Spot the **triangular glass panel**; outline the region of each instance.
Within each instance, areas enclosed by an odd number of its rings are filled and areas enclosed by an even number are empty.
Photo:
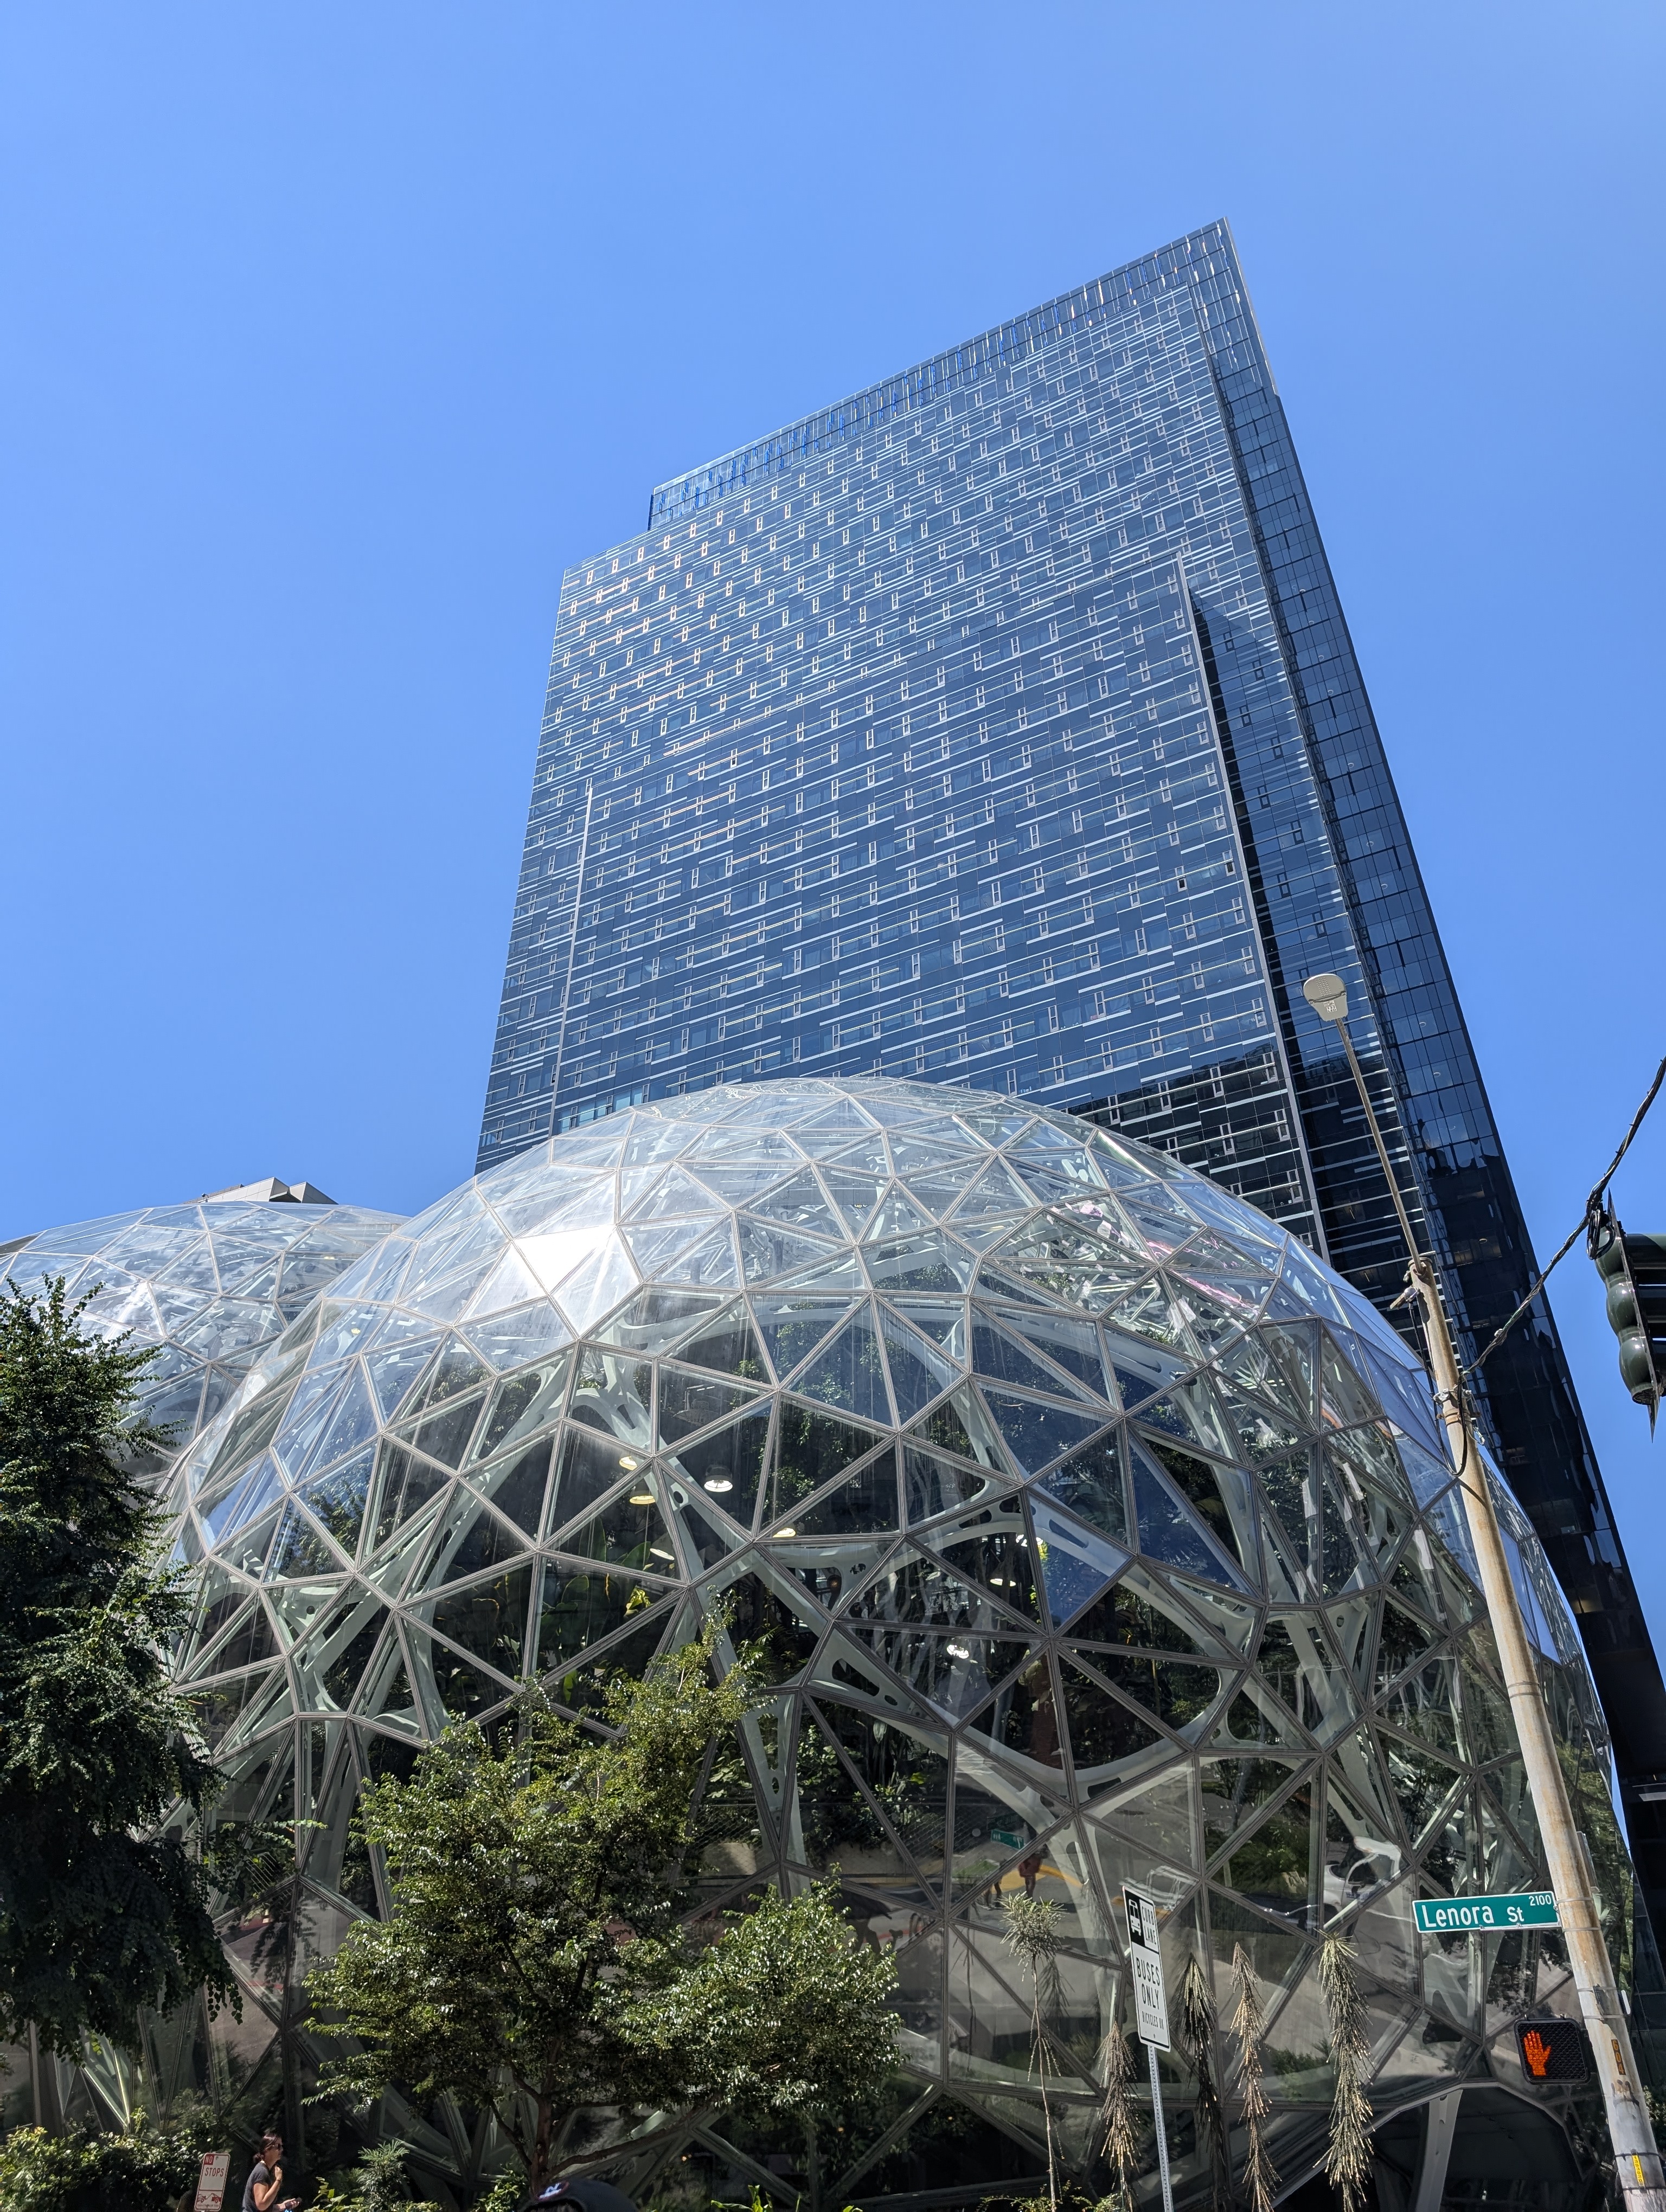
[[[957,1210],[957,1217],[966,1220],[995,1218],[1029,1211],[1033,1202],[1026,1188],[999,1158],[993,1160],[962,1198]]]
[[[636,1288],[636,1273],[619,1238],[611,1235],[559,1285],[556,1294],[559,1308],[577,1334],[581,1334],[627,1300]]]
[[[423,1453],[450,1468],[460,1466],[486,1399],[483,1392],[448,1404],[439,1412],[408,1425],[402,1433]]]
[[[1438,1815],[1454,1786],[1461,1780],[1461,1770],[1404,1739],[1383,1730],[1377,1732],[1380,1758],[1414,1847]]]
[[[883,1175],[876,1175],[842,1163],[829,1163],[821,1169],[822,1177],[846,1225],[852,1233],[859,1233],[874,1209],[885,1186]]]
[[[433,1548],[423,1571],[423,1583],[429,1589],[501,1568],[523,1556],[528,1548],[526,1538],[485,1507],[468,1490],[459,1487],[449,1500],[437,1528]]]
[[[1152,1275],[1143,1279],[1134,1288],[1108,1300],[1099,1310],[1108,1322],[1177,1352],[1183,1358],[1191,1352],[1194,1342],[1186,1327],[1184,1315],[1170,1297],[1162,1277]]]
[[[374,1448],[368,1445],[352,1458],[305,1482],[300,1493],[303,1502],[350,1559],[354,1556],[363,1522],[374,1464]]]
[[[1081,1395],[1075,1385],[1037,1361],[1023,1346],[995,1327],[974,1307],[972,1335],[974,1370],[980,1376],[1025,1391],[1041,1391],[1056,1397],[1075,1399]]]
[[[645,1225],[628,1225],[623,1232],[639,1273],[650,1279],[675,1271],[679,1259],[710,1237],[712,1231],[708,1210],[698,1216]]]
[[[851,1313],[850,1298],[836,1297],[754,1295],[751,1302],[752,1312],[775,1370],[782,1377],[792,1373],[835,1327]]]
[[[1118,1201],[1146,1246],[1159,1256],[1167,1257],[1195,1231],[1197,1220],[1174,1201],[1149,1190],[1137,1193],[1126,1189],[1119,1193]]]
[[[459,1337],[447,1336],[440,1358],[420,1393],[410,1402],[410,1411],[430,1410],[490,1379],[490,1373],[467,1344]]]
[[[662,1630],[669,1608],[655,1615],[652,1609],[660,1593],[654,1587],[615,1571],[602,1576],[551,1561],[544,1569],[535,1646],[535,1668],[541,1675],[562,1674],[638,1614],[645,1629],[651,1620]],[[575,1703],[571,1692],[557,1684],[555,1693],[567,1705]],[[666,1563],[654,1557],[655,1571],[666,1572]]]
[[[1045,1651],[1038,1652],[1025,1668],[968,1723],[973,1742],[979,1736],[986,1737],[991,1745],[1048,1768],[1062,1769],[1065,1756],[1059,1695]]]
[[[1124,1493],[1121,1449],[1117,1432],[1113,1430],[1069,1456],[1037,1481],[1037,1490],[1124,1548],[1133,1547]]]
[[[1127,1562],[1127,1555],[1059,1515],[1049,1511],[1037,1501],[1032,1501],[1032,1513],[1048,1607],[1054,1626],[1061,1626],[1099,1595]]]
[[[771,1280],[802,1267],[830,1249],[804,1236],[747,1215],[739,1215],[735,1221],[744,1278],[748,1284]]]
[[[491,1397],[488,1413],[475,1443],[476,1455],[483,1459],[535,1434],[541,1428],[552,1425],[560,1415],[573,1363],[573,1354],[565,1352],[548,1363],[521,1372],[499,1384]]]
[[[738,1284],[739,1278],[729,1224],[725,1221],[672,1256],[658,1255],[650,1266],[643,1263],[641,1271],[665,1280],[701,1287],[727,1287]]]
[[[869,1242],[879,1238],[910,1237],[933,1230],[934,1221],[900,1188],[893,1186],[867,1226],[865,1236]]]
[[[751,1525],[760,1484],[769,1426],[769,1411],[766,1402],[737,1421],[710,1433],[696,1443],[681,1445],[667,1462],[668,1469],[678,1472],[719,1503],[725,1511],[745,1528]]]
[[[1140,1410],[1151,1400],[1170,1388],[1185,1370],[1185,1361],[1112,1330],[1106,1331],[1104,1340],[1113,1375],[1124,1407],[1130,1412]]]
[[[671,1516],[677,1523],[684,1553],[693,1559],[695,1573],[711,1568],[732,1558],[747,1541],[739,1528],[727,1519],[716,1501],[684,1487],[680,1481],[670,1486]],[[657,1572],[670,1574],[678,1571],[674,1558],[660,1559],[650,1547],[650,1564]]]
[[[958,1380],[962,1371],[911,1332],[890,1321],[885,1308],[881,1308],[881,1323],[887,1363],[899,1418],[906,1424]]]
[[[594,1340],[646,1356],[666,1352],[726,1309],[726,1301],[718,1294],[683,1290],[650,1289],[642,1291],[625,1306],[592,1332]]]
[[[313,1577],[340,1572],[343,1564],[325,1541],[322,1533],[297,1504],[291,1503],[285,1509],[264,1572],[267,1581]]]
[[[1009,1314],[1002,1316],[1007,1327],[1078,1384],[1101,1399],[1109,1395],[1099,1336],[1091,1322],[1062,1316]],[[1044,1385],[1060,1395],[1057,1383]]]
[[[440,1469],[387,1439],[380,1445],[378,1498],[374,1541],[378,1547],[386,1543],[400,1526],[418,1514],[445,1486],[447,1478]]]
[[[1324,1419],[1328,1426],[1347,1428],[1381,1419],[1381,1411],[1369,1389],[1347,1364],[1329,1332],[1320,1332],[1322,1389]]]
[[[359,1716],[403,1727],[413,1734],[418,1731],[420,1722],[402,1648],[397,1638],[390,1635],[377,1654],[376,1662],[362,1682],[353,1708]]]
[[[487,1275],[470,1303],[469,1311],[486,1316],[522,1304],[542,1295],[542,1286],[512,1244]]]
[[[903,1474],[905,1510],[911,1525],[1006,1494],[1007,1486],[983,1470],[964,1467],[909,1446],[904,1449]]]
[[[309,1456],[309,1468],[320,1468],[352,1452],[373,1436],[379,1425],[379,1413],[362,1374],[356,1367],[344,1392],[335,1402],[330,1422]]]
[[[800,1540],[859,1535],[896,1529],[899,1524],[897,1483],[895,1453],[888,1452],[868,1462],[812,1504],[799,1508],[794,1516],[795,1535]]]
[[[944,1561],[915,1547],[903,1546],[885,1560],[883,1569],[852,1599],[842,1619],[852,1626],[865,1621],[903,1623],[955,1631],[971,1627],[1006,1638],[1024,1638],[1032,1633],[1033,1611],[1028,1622],[1020,1609],[1007,1609],[1003,1593],[1000,1600],[987,1588],[951,1571]]]
[[[661,1446],[675,1445],[683,1439],[751,1404],[756,1392],[744,1384],[716,1378],[713,1374],[689,1372],[663,1364],[659,1370],[658,1439]]]
[[[1103,1411],[1076,1412],[984,1386],[982,1397],[1006,1444],[1021,1469],[1032,1474],[1067,1453],[1077,1449],[1106,1424]]]
[[[1217,1466],[1177,1447],[1153,1437],[1147,1440],[1150,1450],[1199,1518],[1225,1551],[1254,1576],[1256,1552],[1256,1532],[1250,1480],[1237,1468]]]
[[[744,1306],[733,1305],[714,1316],[679,1349],[678,1361],[760,1382],[769,1380],[762,1351]]]
[[[640,1192],[623,1200],[621,1215],[629,1224],[644,1224],[690,1216],[710,1217],[711,1201],[709,1192],[679,1167],[672,1166]]]
[[[1041,1606],[1037,1587],[1037,1564],[1022,1529],[1007,1528],[958,1537],[946,1527],[921,1538],[962,1576],[996,1593],[1000,1602],[1035,1621],[1041,1618]]]
[[[568,1425],[562,1431],[547,1524],[552,1536],[583,1518],[629,1474],[638,1473],[641,1462],[636,1455],[613,1438],[603,1437],[587,1428]]]
[[[762,1678],[774,1688],[798,1677],[814,1656],[824,1630],[819,1618],[806,1621],[787,1599],[755,1574],[744,1575],[719,1593],[708,1584],[708,1602],[721,1602],[730,1607],[728,1634],[737,1650],[751,1646]]]
[[[1085,1652],[1079,1662],[1094,1679],[1102,1679],[1122,1696],[1176,1733],[1195,1735],[1219,1699],[1231,1677],[1216,1667],[1184,1659],[1142,1657],[1097,1651]]]
[[[945,1632],[891,1626],[851,1626],[845,1631],[918,1696],[954,1717],[962,1716],[982,1703],[990,1692],[1030,1657],[1030,1645],[1021,1638],[1006,1638],[969,1630]]]
[[[423,1609],[434,1630],[511,1682],[520,1674],[532,1572],[528,1561],[487,1582],[439,1597]]]
[[[590,1518],[562,1532],[557,1541],[562,1553],[593,1560],[605,1565],[649,1572],[664,1570],[663,1554],[671,1541],[658,1504],[640,1502],[648,1495],[634,1482],[626,1484]]]
[[[384,1418],[392,1419],[432,1358],[437,1340],[431,1338],[370,1352],[366,1362]]]
[[[864,1305],[838,1334],[824,1344],[794,1379],[794,1391],[873,1421],[890,1425],[894,1419],[887,1390],[885,1368],[870,1308]]]
[[[535,1537],[541,1525],[552,1442],[547,1438],[526,1449],[471,1471],[470,1479],[474,1487],[530,1537]]]
[[[906,1179],[907,1193],[933,1222],[947,1215],[965,1193],[965,1178],[970,1164],[957,1161],[952,1164],[939,1161],[933,1170],[920,1166],[909,1170]]]
[[[1211,1742],[1220,1747],[1264,1745],[1298,1749],[1304,1747],[1300,1733],[1264,1684],[1252,1675],[1235,1697],[1212,1735]]]
[[[964,1367],[966,1363],[966,1308],[964,1302],[957,1298],[939,1299],[899,1296],[887,1301],[913,1327],[932,1340],[941,1352]]]
[[[1237,1567],[1227,1564],[1159,1476],[1155,1465],[1140,1445],[1133,1443],[1130,1452],[1140,1552],[1146,1556],[1237,1589],[1246,1587]]]
[[[964,1385],[909,1425],[909,1434],[927,1444],[1004,1472],[1012,1471],[994,1424],[970,1387]]]
[[[890,1295],[908,1291],[951,1293],[966,1289],[975,1264],[972,1254],[939,1232],[901,1240],[863,1244],[862,1254],[868,1276],[875,1286]]]
[[[547,1301],[542,1300],[512,1312],[481,1316],[467,1324],[467,1340],[493,1369],[502,1373],[543,1358],[569,1340],[570,1333],[563,1319]]]
[[[836,1239],[844,1236],[844,1224],[833,1210],[816,1176],[808,1168],[804,1168],[754,1204],[752,1210],[757,1215],[793,1229],[801,1229],[812,1235]]]
[[[800,1504],[884,1440],[880,1431],[787,1398],[781,1402],[775,1462],[771,1473],[765,1516],[768,1522],[795,1511]]]
[[[1164,1584],[1135,1567],[1104,1594],[1070,1627],[1071,1644],[1085,1647],[1097,1644],[1207,1656],[1199,1636],[1199,1626]]]

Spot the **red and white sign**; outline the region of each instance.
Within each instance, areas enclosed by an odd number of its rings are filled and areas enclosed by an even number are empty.
[[[199,2180],[194,2202],[194,2212],[222,2212],[229,2175],[230,2153],[224,2151],[207,2152],[203,2156]]]

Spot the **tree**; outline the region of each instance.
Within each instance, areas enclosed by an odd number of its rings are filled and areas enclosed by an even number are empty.
[[[1360,2212],[1371,2165],[1371,2131],[1372,2110],[1364,2086],[1369,2073],[1370,2049],[1365,2009],[1355,1979],[1358,1952],[1342,1936],[1331,1933],[1322,1942],[1318,1972],[1328,2013],[1335,2078],[1324,2172],[1341,2198],[1343,2212]]]
[[[1058,2168],[1052,2112],[1048,2090],[1049,2046],[1045,2024],[1048,2014],[1057,2010],[1061,1988],[1058,1955],[1062,1945],[1062,1932],[1056,1924],[1054,1902],[1026,1896],[1010,1895],[1002,1900],[1006,1919],[1004,1941],[1029,1973],[1031,1984],[1031,2051],[1039,2084],[1048,2159],[1048,2203],[1056,2212],[1059,2200]]]
[[[637,1998],[628,2016],[628,2033],[664,2053],[690,2105],[738,2113],[749,2120],[794,2122],[803,2132],[812,2212],[818,2212],[822,2199],[821,2130],[849,2117],[868,2100],[895,2063],[895,2021],[887,2006],[897,1978],[893,1959],[856,1942],[837,1905],[836,1884],[817,1884],[791,1900],[769,1893],[751,1911],[730,1914],[723,1936],[661,1995]]]
[[[0,1289],[0,2035],[20,2041],[32,2021],[45,2048],[73,2056],[88,2033],[133,2048],[143,2006],[165,2013],[200,1986],[213,2007],[235,1990],[208,1912],[206,1881],[176,1828],[158,1832],[173,1807],[200,1812],[218,1784],[183,1705],[167,1689],[166,1647],[187,1620],[189,1595],[163,1557],[162,1518],[140,1482],[137,1464],[171,1440],[133,1415],[138,1381],[153,1354],[88,1335],[59,1279],[40,1299]]]
[[[1265,2144],[1264,2132],[1271,2110],[1263,2083],[1265,2022],[1252,1961],[1241,1943],[1234,1946],[1231,1974],[1236,2000],[1232,2026],[1239,2045],[1241,2114],[1245,2135],[1244,2193],[1250,2212],[1272,2212],[1278,2179]]]
[[[495,2114],[538,2185],[557,2168],[557,2124],[589,2109],[685,2113],[704,2096],[818,2112],[814,2082],[786,2071],[793,2049],[760,1999],[769,1989],[788,2008],[801,2045],[832,2063],[831,2045],[812,2040],[818,1985],[832,2018],[850,2015],[849,1935],[830,1909],[800,1907],[786,1925],[765,1909],[754,1936],[737,1926],[702,1960],[690,1954],[678,1917],[687,1892],[679,1870],[693,1835],[692,1798],[708,1744],[733,1732],[752,1692],[745,1665],[713,1686],[714,1630],[652,1666],[641,1680],[616,1680],[604,1695],[605,1736],[561,1717],[538,1692],[526,1692],[496,1747],[476,1724],[458,1725],[422,1754],[408,1784],[391,1778],[364,1793],[359,1816],[364,1837],[384,1853],[392,1894],[389,1919],[356,1924],[334,1958],[308,1975],[308,1993],[362,2047],[331,2068],[322,2088],[375,2097],[395,2083],[421,2098],[445,2091]],[[725,2007],[750,1993],[750,2027]]]

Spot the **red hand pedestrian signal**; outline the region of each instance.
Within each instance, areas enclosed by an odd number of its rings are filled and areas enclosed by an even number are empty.
[[[1584,2027],[1578,2020],[1548,2019],[1516,2024],[1518,2053],[1525,2078],[1532,2085],[1584,2081],[1590,2073],[1589,2049]]]

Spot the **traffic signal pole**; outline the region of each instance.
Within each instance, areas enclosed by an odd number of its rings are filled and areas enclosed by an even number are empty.
[[[1602,2088],[1616,2173],[1627,2212],[1666,2212],[1666,2174],[1657,2150],[1601,1926],[1586,1849],[1578,1833],[1532,1648],[1521,1613],[1434,1267],[1414,1238],[1348,1030],[1347,987],[1340,977],[1328,974],[1310,978],[1303,988],[1310,1006],[1339,1032],[1409,1255],[1411,1280],[1423,1309],[1438,1407],[1464,1502],[1487,1613],[1495,1636],[1579,2005]]]

